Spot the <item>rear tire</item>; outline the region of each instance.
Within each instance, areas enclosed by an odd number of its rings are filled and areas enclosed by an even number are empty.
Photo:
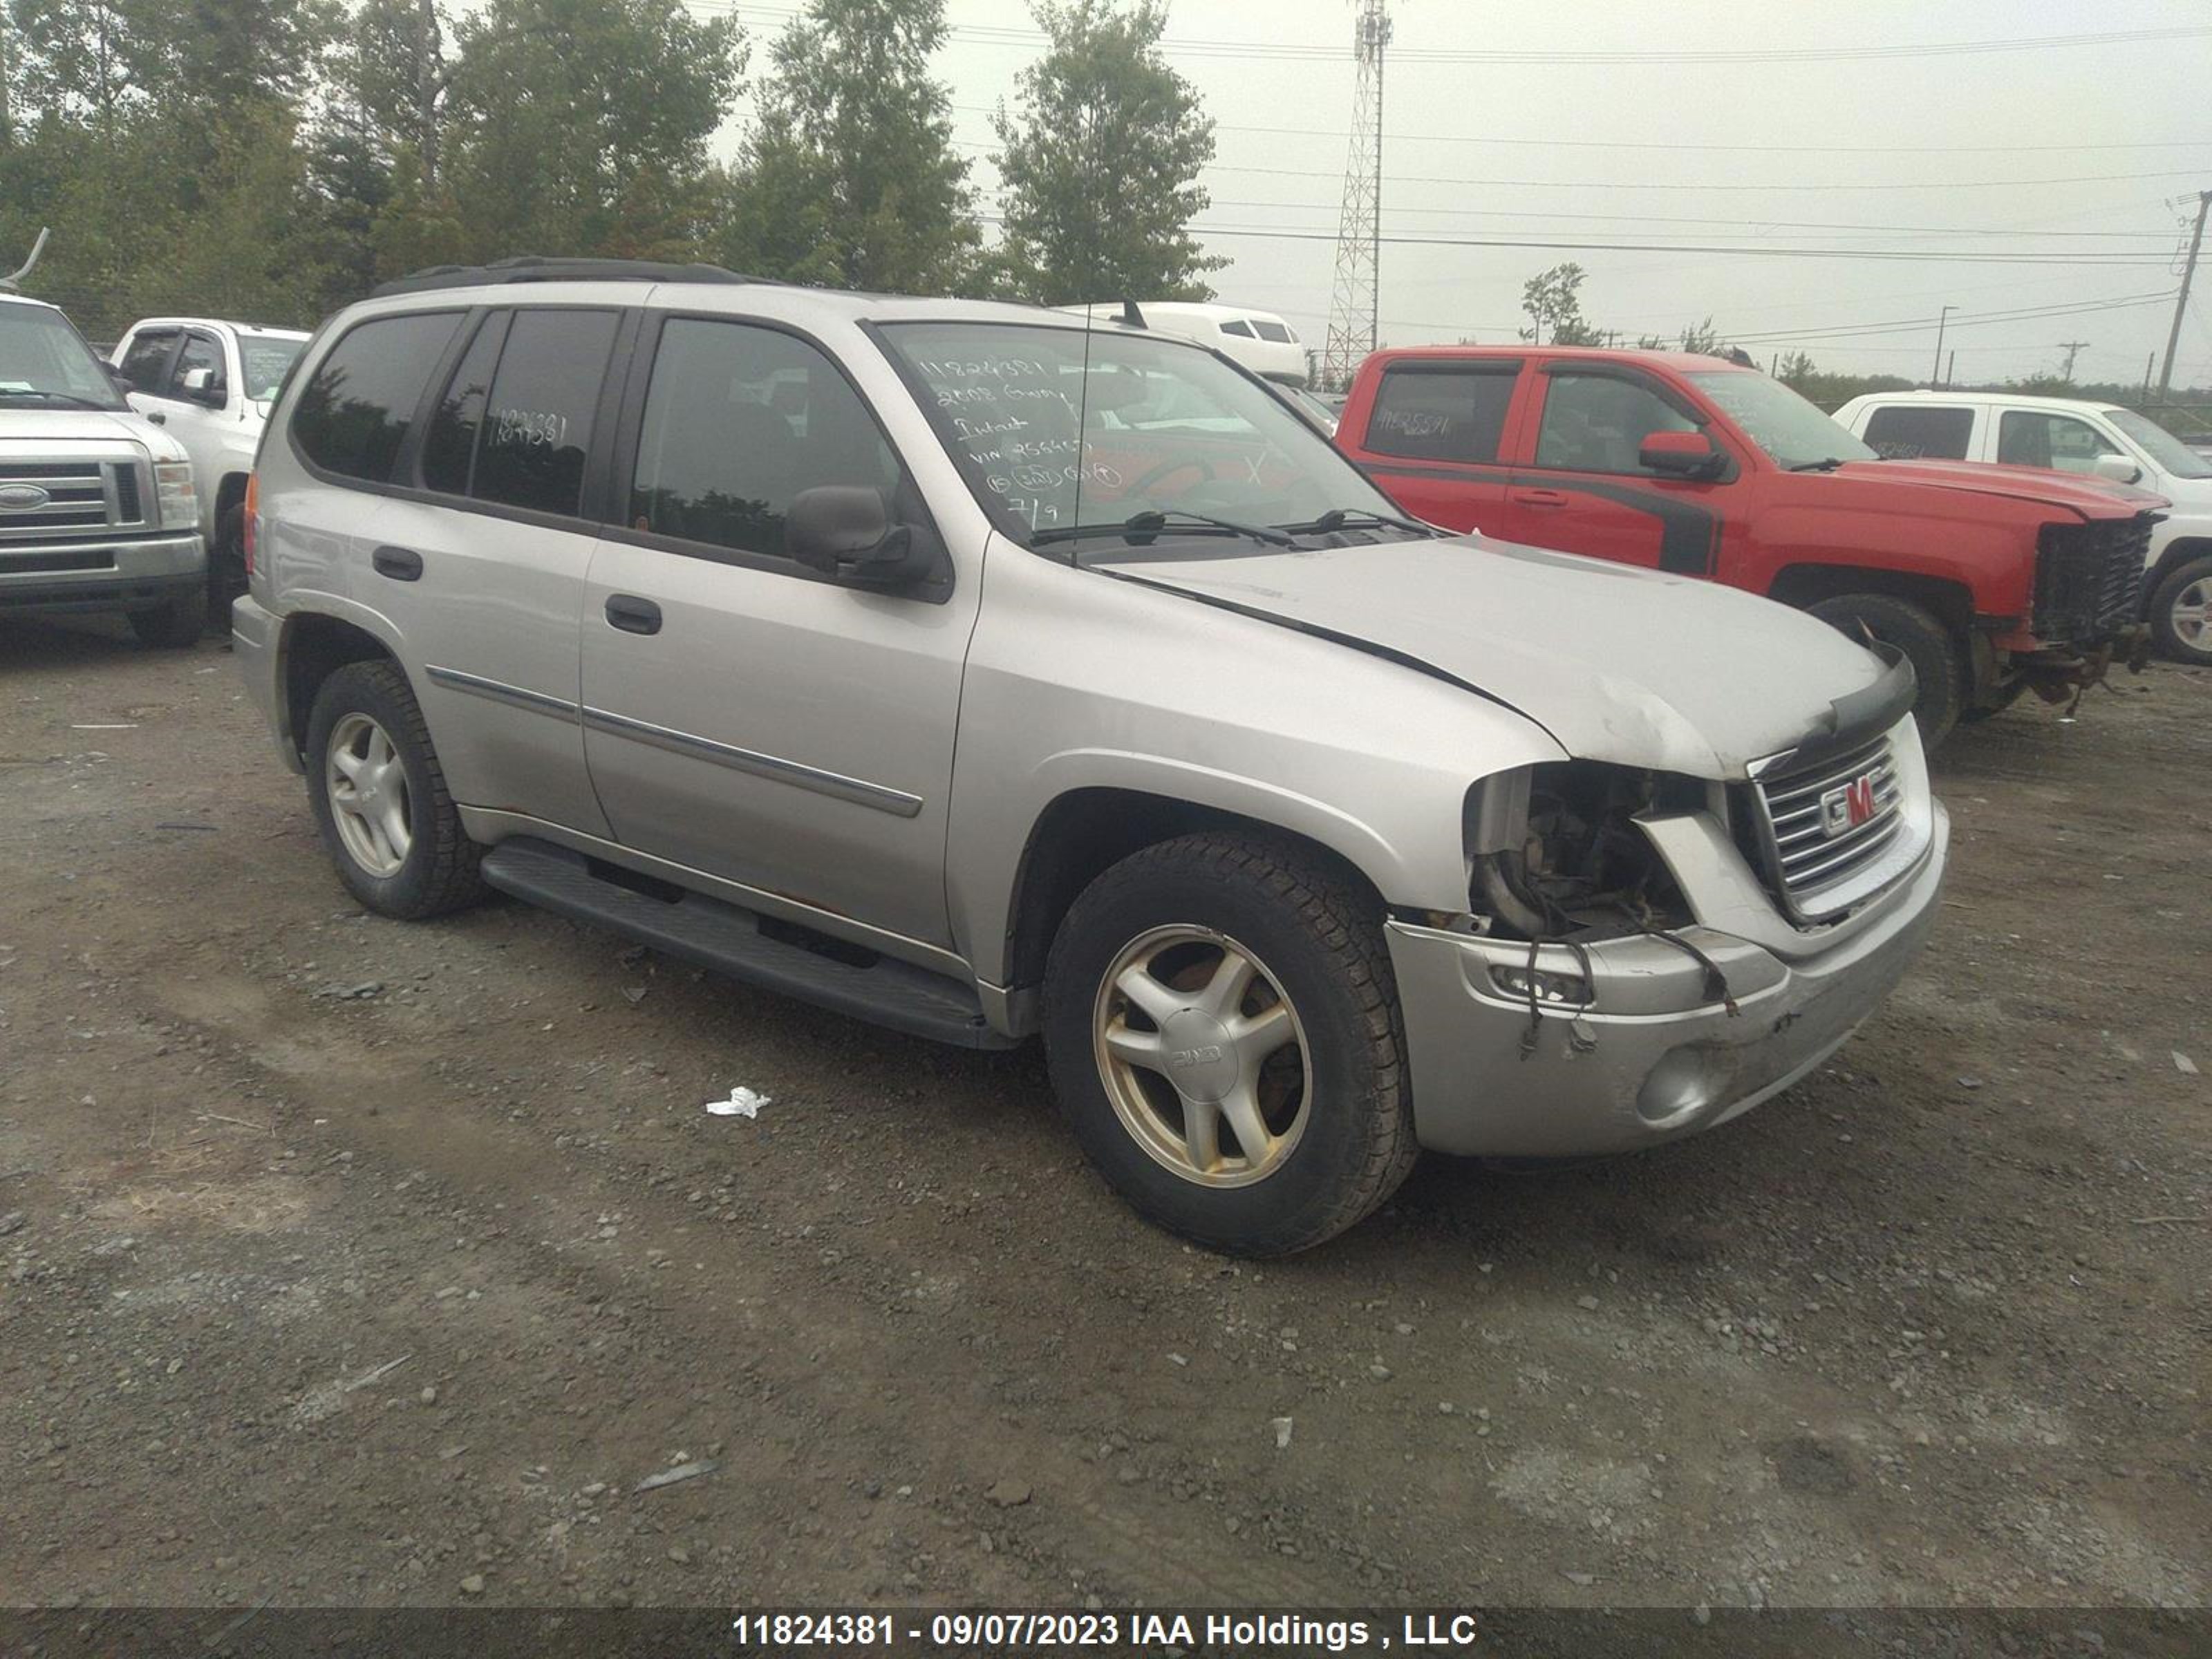
[[[2173,660],[2196,666],[2212,666],[2212,556],[2185,560],[2159,582],[2149,604],[2148,617],[2154,640],[2161,653]]]
[[[1147,1220],[1210,1249],[1256,1257],[1286,1254],[1322,1243],[1368,1215],[1401,1184],[1417,1158],[1403,1032],[1390,962],[1371,899],[1310,854],[1259,836],[1196,833],[1139,851],[1100,875],[1073,905],[1052,946],[1044,983],[1044,1034],[1055,1093],[1083,1148],[1109,1183]]]
[[[206,600],[206,629],[227,638],[231,631],[231,608],[234,600],[246,593],[249,586],[244,564],[242,507],[233,507],[224,515],[218,526],[217,540],[210,551]]]
[[[206,612],[203,592],[196,589],[151,609],[129,611],[129,623],[140,643],[152,648],[179,649],[195,647],[203,635]]]
[[[465,835],[405,675],[388,660],[349,663],[331,673],[318,691],[309,719],[306,759],[311,800],[323,840],[343,882],[362,904],[377,914],[404,920],[425,919],[472,904],[485,892],[478,869],[482,849]]]
[[[1885,594],[1847,594],[1810,606],[1810,613],[1856,639],[1894,646],[1911,662],[1918,684],[1913,713],[1925,749],[1932,751],[1954,729],[1966,704],[1966,658],[1959,640],[1934,615],[1915,602]]]

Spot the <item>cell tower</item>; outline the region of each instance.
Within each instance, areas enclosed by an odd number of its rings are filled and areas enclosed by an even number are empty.
[[[1357,82],[1328,337],[1319,376],[1324,387],[1340,388],[1347,384],[1359,360],[1377,347],[1379,327],[1379,265],[1384,57],[1393,33],[1386,0],[1360,0],[1355,31]]]

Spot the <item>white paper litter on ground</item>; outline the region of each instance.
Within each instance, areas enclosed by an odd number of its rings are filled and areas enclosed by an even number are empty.
[[[750,1088],[740,1085],[733,1088],[728,1099],[707,1102],[704,1109],[710,1115],[720,1116],[742,1116],[748,1119],[756,1118],[761,1107],[769,1103],[771,1097],[758,1093]]]

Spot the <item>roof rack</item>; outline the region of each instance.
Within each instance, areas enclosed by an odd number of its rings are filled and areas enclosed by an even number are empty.
[[[427,268],[382,284],[373,291],[372,298],[441,289],[528,283],[612,281],[672,283],[754,284],[769,282],[707,264],[678,264],[609,258],[520,256],[474,266],[448,264]]]

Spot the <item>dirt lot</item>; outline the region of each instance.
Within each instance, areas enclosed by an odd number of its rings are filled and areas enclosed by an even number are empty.
[[[1383,1214],[1317,1254],[1259,1268],[1212,1258],[1139,1225],[1080,1164],[1049,1107],[1040,1059],[945,1052],[708,978],[511,903],[415,927],[365,917],[340,889],[221,647],[148,655],[115,629],[0,626],[0,1601],[52,1603],[1017,1603],[2201,1604],[2212,1598],[2212,977],[2205,970],[2212,813],[2212,675],[2159,669],[2064,724],[2033,706],[1960,733],[1939,768],[1957,828],[1955,872],[1936,943],[1888,1006],[1826,1072],[1726,1131],[1638,1159],[1528,1175],[1431,1160]],[[741,1082],[773,1097],[756,1121],[702,1112]],[[714,1472],[638,1493],[645,1476],[703,1460]]]

